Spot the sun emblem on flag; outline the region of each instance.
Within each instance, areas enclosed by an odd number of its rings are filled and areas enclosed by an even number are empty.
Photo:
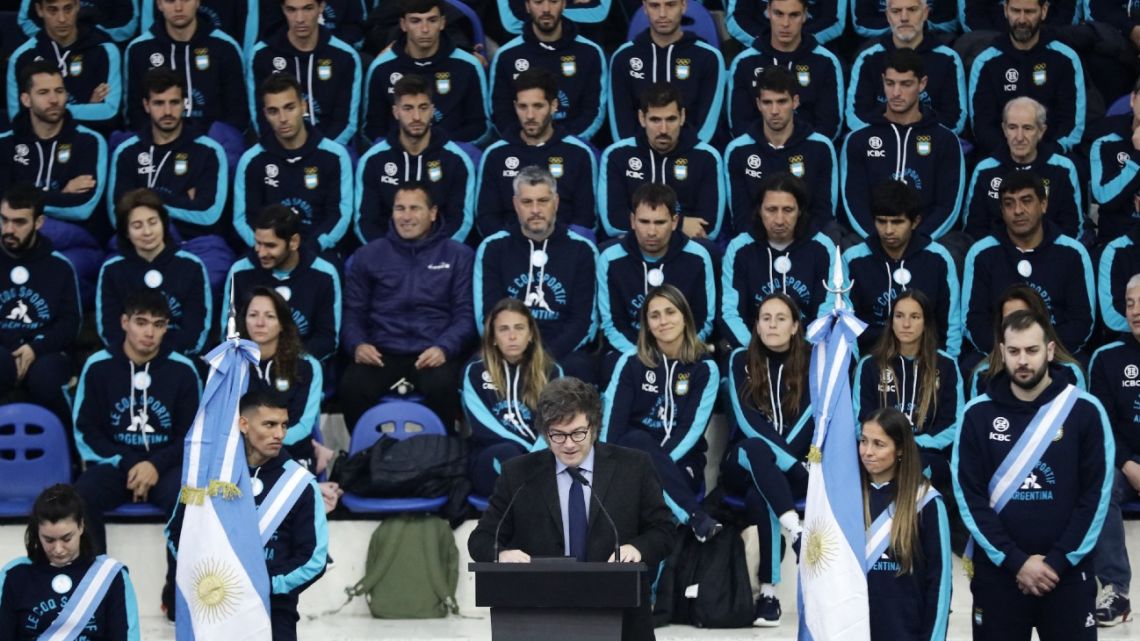
[[[226,619],[234,614],[236,606],[241,600],[241,585],[238,575],[232,568],[215,558],[205,558],[194,568],[192,580],[193,590],[190,605],[196,618],[215,623]]]
[[[806,527],[803,533],[802,552],[806,571],[813,577],[817,577],[825,573],[838,556],[839,536],[831,523],[818,520],[815,520]]]

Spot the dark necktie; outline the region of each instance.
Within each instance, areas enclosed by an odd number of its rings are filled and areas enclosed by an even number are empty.
[[[576,475],[571,474],[572,483],[569,491],[568,500],[569,536],[569,555],[580,561],[587,561],[586,547],[588,526],[585,505],[584,490],[582,484],[577,480]]]

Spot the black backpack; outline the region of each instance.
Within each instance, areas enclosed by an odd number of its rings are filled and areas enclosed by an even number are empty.
[[[671,606],[670,622],[686,624],[704,628],[737,628],[750,627],[754,618],[754,605],[744,546],[739,528],[725,522],[724,528],[715,538],[703,543],[697,541],[687,527],[681,531],[679,544],[667,560],[657,583],[657,610],[661,611]],[[687,598],[685,594],[687,587],[698,584],[697,598]]]
[[[366,497],[433,497],[447,494],[454,482],[466,476],[466,444],[460,439],[446,435],[425,434],[408,439],[380,438],[371,446],[354,454],[340,464],[337,474],[340,484],[346,491]]]

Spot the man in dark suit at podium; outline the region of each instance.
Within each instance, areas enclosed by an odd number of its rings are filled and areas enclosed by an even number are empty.
[[[661,486],[647,455],[638,451],[596,442],[601,421],[601,401],[594,387],[570,377],[552,380],[539,396],[534,425],[550,448],[506,461],[487,509],[467,543],[474,561],[530,562],[533,557],[575,557],[581,561],[614,561],[614,528],[618,537],[620,562],[643,562],[652,571],[669,554],[674,542],[675,522],[663,499]],[[624,611],[622,641],[654,639],[649,597],[650,577],[643,572],[641,607]],[[613,519],[613,528],[599,506],[599,502]]]

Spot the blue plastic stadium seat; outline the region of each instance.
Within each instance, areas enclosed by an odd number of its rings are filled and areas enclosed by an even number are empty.
[[[467,503],[480,512],[486,511],[489,505],[489,497],[471,494],[467,498]]]
[[[17,403],[0,406],[0,480],[0,517],[21,517],[29,514],[35,499],[44,489],[56,483],[70,483],[71,460],[66,432],[58,418],[45,408],[32,404]]]
[[[167,512],[152,504],[148,503],[126,503],[104,514],[108,517],[148,519],[164,519],[170,516]]]
[[[1131,94],[1129,93],[1116,99],[1108,108],[1106,111],[1105,116],[1115,116],[1127,114],[1131,112],[1130,100]]]
[[[374,406],[362,414],[353,431],[349,454],[354,454],[367,448],[383,437],[402,440],[425,434],[447,435],[446,430],[439,418],[429,409],[419,404],[405,401],[391,401]],[[369,498],[346,492],[340,500],[350,512],[357,513],[386,514],[406,512],[436,512],[446,504],[448,497]]]

